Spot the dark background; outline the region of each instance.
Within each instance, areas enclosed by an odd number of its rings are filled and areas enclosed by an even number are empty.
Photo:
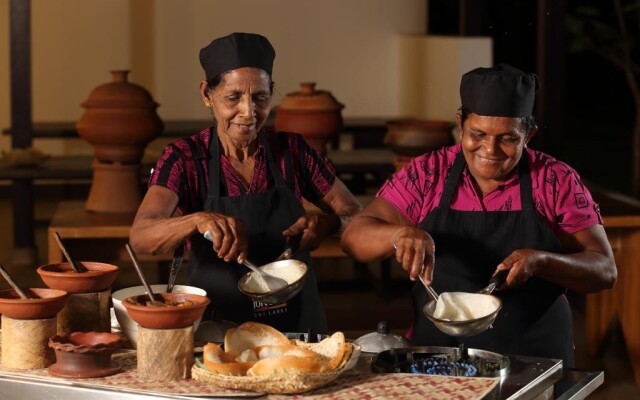
[[[428,33],[436,35],[479,36],[489,36],[493,38],[494,48],[494,64],[507,63],[529,72],[535,72],[544,79],[544,71],[539,71],[540,53],[555,47],[561,49],[546,60],[552,71],[555,65],[561,77],[558,84],[543,87],[561,100],[560,123],[553,124],[545,119],[545,114],[536,113],[541,130],[532,146],[551,154],[575,168],[584,180],[627,194],[631,193],[632,130],[634,121],[634,103],[622,70],[616,66],[592,52],[569,52],[572,38],[565,26],[566,15],[575,13],[578,7],[589,5],[599,8],[609,22],[615,23],[611,11],[614,7],[611,0],[548,0],[547,3],[564,8],[565,15],[544,12],[544,0],[430,0],[428,14]],[[557,25],[561,33],[546,39],[544,43],[540,43],[540,22]],[[539,14],[547,21],[539,21]]]

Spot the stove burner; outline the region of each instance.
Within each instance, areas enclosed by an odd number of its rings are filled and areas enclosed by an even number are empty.
[[[476,367],[470,363],[462,362],[452,362],[452,363],[440,360],[426,359],[419,362],[414,363],[409,366],[412,373],[417,374],[443,375],[450,376],[460,376],[471,377],[476,376],[478,371]]]
[[[389,372],[472,377],[490,377],[506,375],[509,368],[509,358],[497,354],[485,351],[472,349],[439,347],[416,347],[418,348],[396,349],[381,352],[375,357],[372,363],[372,371],[377,372]]]

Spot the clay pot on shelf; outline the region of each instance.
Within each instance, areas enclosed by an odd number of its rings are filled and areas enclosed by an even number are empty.
[[[384,139],[384,144],[393,151],[397,155],[394,161],[397,170],[400,169],[413,158],[426,152],[434,150],[450,145],[454,143],[452,132],[453,126],[452,122],[445,121],[414,119],[399,119],[387,121],[387,133]]]
[[[86,110],[76,125],[79,136],[88,141],[94,147],[93,180],[86,206],[86,210],[101,212],[131,212],[136,211],[141,201],[140,182],[140,162],[147,144],[162,133],[163,124],[156,112],[158,105],[144,88],[138,85],[128,82],[127,77],[129,71],[111,71],[114,81],[96,87],[82,105]]]
[[[114,351],[121,347],[121,337],[115,334],[99,332],[74,332],[68,335],[56,336],[49,339],[49,347],[55,351],[57,362],[49,367],[48,371],[51,375],[69,378],[92,378],[110,375],[120,371],[120,368],[113,366],[111,360],[111,356]]]
[[[280,105],[275,108],[275,130],[302,134],[306,140],[320,155],[325,155],[327,143],[340,131],[343,122],[341,112],[343,105],[337,101],[329,91],[315,90],[315,82],[305,82],[300,84],[301,90],[297,92],[288,93]]]

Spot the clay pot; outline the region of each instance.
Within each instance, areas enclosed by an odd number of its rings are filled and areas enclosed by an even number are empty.
[[[8,289],[0,291],[0,314],[15,319],[45,319],[54,317],[64,307],[68,294],[64,291],[55,289],[33,288],[23,290],[30,299],[21,299],[17,292],[13,289]]]
[[[62,290],[74,294],[99,292],[111,288],[119,272],[119,268],[114,265],[95,262],[80,262],[88,271],[78,273],[74,272],[69,263],[50,264],[38,267],[37,272],[43,281],[49,288]]]
[[[413,119],[402,119],[387,121],[387,133],[384,139],[384,144],[398,155],[394,161],[397,170],[407,163],[413,158],[426,152],[434,150],[453,144],[453,138],[452,133],[453,123],[446,121],[427,120]]]
[[[129,71],[111,71],[113,81],[96,87],[89,95],[87,100],[82,105],[86,110],[76,125],[79,136],[88,141],[94,148],[96,160],[126,163],[138,163],[143,155],[144,149],[149,142],[154,139],[162,132],[163,124],[156,112],[158,105],[152,98],[148,91],[138,85],[128,82],[127,77]]]
[[[164,307],[141,305],[146,303],[149,299],[147,295],[140,295],[127,298],[122,302],[130,317],[142,327],[150,329],[180,329],[192,325],[201,317],[210,301],[207,297],[199,295],[184,293],[164,293],[155,295],[160,297],[166,301],[177,302],[191,301],[194,304],[185,306],[168,306]]]
[[[300,83],[301,91],[288,93],[280,105],[275,108],[275,130],[302,134],[306,140],[320,155],[325,155],[327,142],[333,138],[342,128],[342,118],[341,111],[344,106],[335,99],[329,91],[315,90],[315,83],[311,82]]]
[[[114,367],[111,362],[111,354],[121,346],[121,337],[112,333],[90,332],[74,332],[68,335],[56,336],[49,339],[49,347],[55,351],[57,362],[49,367],[48,371],[51,375],[69,378],[92,378],[110,375],[120,371],[119,367]]]
[[[87,210],[102,212],[135,212],[141,201],[139,168],[145,147],[152,140],[159,136],[163,129],[163,124],[156,112],[158,105],[147,91],[140,86],[127,81],[128,71],[111,71],[113,78],[112,82],[98,86],[90,93],[88,98],[82,105],[86,110],[76,125],[79,136],[86,140],[93,146],[95,158],[93,166],[94,172],[92,185],[86,206]]]

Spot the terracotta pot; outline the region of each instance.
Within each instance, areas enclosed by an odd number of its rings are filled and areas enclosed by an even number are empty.
[[[86,140],[93,146],[95,158],[93,165],[94,173],[92,185],[86,206],[87,210],[101,212],[134,212],[138,207],[141,200],[139,167],[146,145],[152,140],[159,136],[163,128],[163,124],[156,112],[158,105],[147,91],[140,86],[127,81],[128,71],[111,71],[113,78],[112,82],[98,86],[90,93],[88,98],[82,105],[86,110],[76,125],[79,136]]]
[[[55,352],[57,362],[48,368],[48,372],[52,375],[70,378],[90,378],[106,376],[120,371],[119,367],[114,367],[111,362],[111,354],[121,346],[121,337],[115,334],[98,332],[74,332],[68,335],[50,337],[49,345]]]
[[[22,289],[30,299],[21,299],[17,292],[13,289],[9,289],[0,291],[0,314],[5,315],[10,318],[17,319],[44,319],[54,317],[64,306],[68,295],[65,291],[53,289],[35,288],[30,289]]]
[[[69,263],[50,264],[38,267],[37,272],[43,281],[49,288],[63,290],[69,293],[88,293],[99,292],[111,288],[119,272],[119,268],[114,265],[95,262],[80,262],[88,271],[77,273],[73,271]]]
[[[401,119],[387,122],[387,133],[384,139],[384,144],[397,154],[394,164],[396,167],[396,171],[400,169],[413,158],[426,152],[434,150],[453,144],[454,142],[452,134],[453,123],[445,121],[426,120],[414,119]]]
[[[127,298],[122,302],[130,317],[142,327],[150,329],[180,329],[192,325],[201,317],[210,301],[207,297],[195,294],[179,293],[163,293],[155,295],[167,301],[178,302],[191,301],[193,304],[185,306],[168,306],[164,307],[143,305],[149,300],[147,295],[140,295]]]
[[[319,154],[326,155],[326,143],[333,138],[342,128],[342,118],[341,111],[344,106],[335,99],[329,91],[315,90],[315,83],[311,82],[300,83],[302,91],[288,93],[280,105],[275,108],[275,130],[302,134],[305,139]]]
[[[144,88],[138,85],[128,82],[127,77],[129,71],[111,71],[114,81],[96,87],[89,95],[87,100],[82,105],[86,110],[76,125],[79,136],[88,141],[94,148],[96,160],[104,161],[130,163],[138,163],[143,155],[144,149],[149,142],[157,137],[162,132],[163,124],[156,112],[158,105]]]

